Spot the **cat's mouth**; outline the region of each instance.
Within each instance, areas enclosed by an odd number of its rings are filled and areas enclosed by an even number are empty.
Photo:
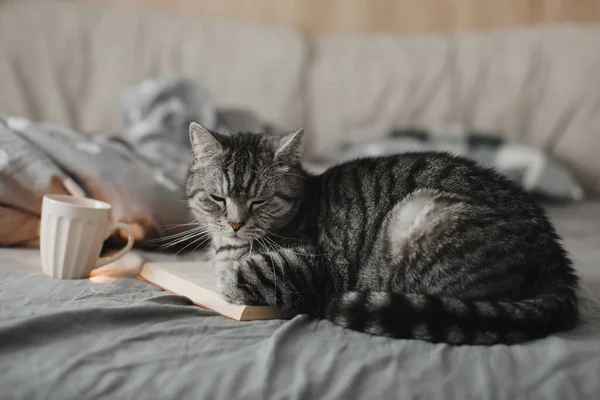
[[[245,242],[249,243],[260,239],[265,236],[265,230],[253,224],[249,224],[248,226],[242,227],[242,229],[235,231],[220,226],[213,230],[213,235],[218,236],[224,239],[241,243],[241,242]]]
[[[239,242],[243,241],[248,242],[250,242],[256,239],[253,235],[251,235],[246,232],[242,232],[238,231],[239,232],[219,232],[218,234],[224,238],[235,241]]]

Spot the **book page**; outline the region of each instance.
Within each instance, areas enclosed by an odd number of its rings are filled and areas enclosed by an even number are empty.
[[[278,308],[265,306],[253,306],[237,305],[229,303],[219,295],[217,288],[217,279],[213,264],[206,261],[194,261],[192,262],[165,262],[145,264],[140,273],[140,277],[164,289],[189,298],[197,305],[216,311],[227,317],[239,320],[273,319],[279,316]]]
[[[180,278],[200,286],[205,289],[215,293],[217,293],[217,279],[213,265],[211,262],[203,261],[194,261],[192,262],[186,262],[158,263],[159,267]]]

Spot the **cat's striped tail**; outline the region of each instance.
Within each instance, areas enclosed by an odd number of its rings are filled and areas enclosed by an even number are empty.
[[[441,342],[453,344],[490,345],[497,343],[513,344],[544,337],[553,333],[573,328],[578,320],[577,295],[569,290],[564,293],[546,294],[534,298],[516,301],[474,301],[451,298],[442,298],[428,295],[406,294],[372,291],[352,291],[344,293],[331,301],[325,312],[325,317],[340,326],[374,335],[408,339],[418,339],[436,343]]]

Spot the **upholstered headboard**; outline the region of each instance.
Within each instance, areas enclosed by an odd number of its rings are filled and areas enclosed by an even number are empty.
[[[172,0],[173,4],[198,8],[196,13],[138,12],[119,7],[88,4],[112,0],[34,1],[0,1],[0,114],[60,123],[85,132],[114,132],[120,129],[119,100],[123,89],[144,79],[159,76],[186,76],[204,84],[219,106],[248,108],[276,126],[291,128],[305,124],[313,152],[327,152],[349,138],[388,133],[390,128],[406,126],[444,129],[451,125],[479,132],[497,133],[546,150],[571,167],[584,186],[600,194],[600,93],[597,86],[600,63],[600,24],[564,24],[554,27],[503,30],[473,34],[303,35],[294,29],[274,28],[259,24],[224,21],[212,17],[196,18],[202,7],[217,3],[205,0]],[[225,4],[240,4],[239,15],[257,12],[249,4],[276,4],[265,0],[218,0]],[[346,8],[341,4],[365,4],[358,0],[323,1],[323,12]],[[162,0],[144,0],[145,7],[168,7]],[[592,11],[598,1],[568,0],[572,5],[587,4]],[[414,10],[425,4],[442,4],[429,0],[414,0]],[[276,0],[289,6],[296,0]],[[314,0],[306,0],[306,11]],[[383,0],[371,0],[375,6]]]
[[[402,33],[445,32],[457,30],[484,30],[545,24],[600,21],[600,0],[595,0],[83,0],[143,9],[154,9],[178,11],[199,16],[232,18],[255,21],[300,29],[307,33],[357,33],[387,32]]]

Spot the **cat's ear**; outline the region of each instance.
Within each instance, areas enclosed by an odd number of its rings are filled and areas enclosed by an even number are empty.
[[[192,122],[189,127],[190,140],[195,158],[197,159],[205,157],[212,157],[220,154],[223,150],[223,137],[219,134],[215,132],[212,132],[196,122]]]
[[[274,146],[275,152],[274,159],[285,162],[289,164],[294,164],[300,161],[301,152],[304,132],[304,127],[302,127],[291,133],[290,133],[276,137],[274,141]]]

